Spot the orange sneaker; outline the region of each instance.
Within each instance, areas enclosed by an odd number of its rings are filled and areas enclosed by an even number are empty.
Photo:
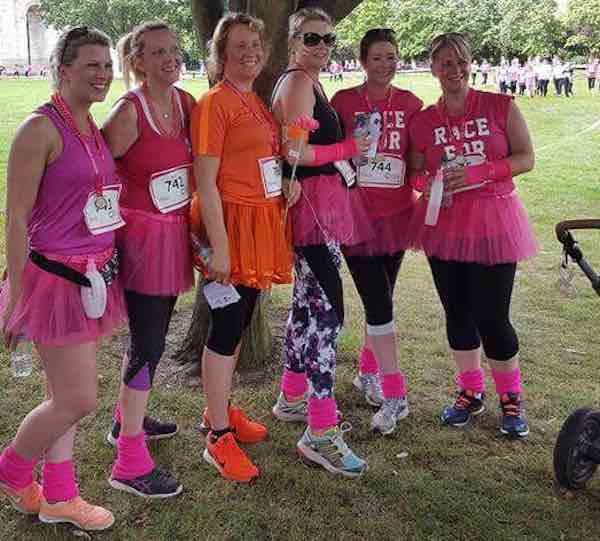
[[[15,509],[20,512],[26,514],[35,514],[39,513],[42,496],[42,486],[35,481],[32,482],[32,483],[22,490],[15,490],[0,482],[0,492],[9,498],[10,502]]]
[[[115,520],[113,514],[109,511],[101,507],[89,504],[80,497],[77,497],[65,502],[60,502],[53,504],[47,502],[42,498],[39,516],[41,522],[53,524],[56,523],[70,523],[83,530],[96,531],[104,530],[109,528],[113,525]]]
[[[233,481],[248,483],[257,478],[259,474],[259,470],[239,447],[231,431],[223,435],[214,442],[211,441],[212,431],[206,436],[206,448],[203,454],[205,460],[216,468],[224,478]]]
[[[256,443],[265,440],[268,436],[268,429],[263,425],[249,419],[241,409],[230,405],[229,408],[229,419],[230,427],[234,435],[236,440],[242,443]],[[200,427],[203,432],[210,432],[211,426],[206,407],[203,413],[203,419]]]

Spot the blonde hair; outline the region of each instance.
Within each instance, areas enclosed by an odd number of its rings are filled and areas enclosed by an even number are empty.
[[[264,22],[262,20],[245,13],[234,12],[230,12],[219,20],[212,37],[208,43],[209,55],[206,61],[207,71],[210,79],[216,82],[222,80],[224,76],[225,53],[228,39],[233,27],[237,25],[243,25],[248,26],[249,30],[258,34],[265,54],[268,55],[268,46],[266,39]]]
[[[56,90],[60,83],[60,67],[64,65],[71,65],[77,59],[79,48],[85,45],[98,45],[110,48],[111,44],[110,38],[103,32],[94,28],[83,27],[74,27],[66,30],[61,33],[50,55],[49,62],[49,68],[52,88]]]
[[[289,31],[288,32],[288,47],[290,58],[293,52],[293,45],[294,39],[298,37],[303,26],[308,22],[315,21],[324,22],[332,26],[333,26],[333,22],[331,18],[322,8],[315,7],[301,9],[291,15],[288,20]]]
[[[459,58],[471,64],[472,58],[472,52],[470,44],[465,35],[461,33],[450,32],[436,36],[431,43],[429,58],[432,63],[443,48],[449,48],[453,50]]]
[[[145,74],[136,68],[135,63],[135,59],[143,53],[145,43],[143,37],[145,33],[158,30],[167,30],[175,35],[175,33],[164,21],[146,21],[135,27],[132,31],[121,38],[117,44],[117,50],[122,69],[124,82],[127,89],[129,89],[133,78],[135,83],[142,83],[145,79]]]

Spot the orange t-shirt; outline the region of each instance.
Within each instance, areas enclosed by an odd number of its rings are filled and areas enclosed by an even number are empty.
[[[279,204],[281,197],[266,198],[258,160],[264,158],[274,156],[275,152],[273,137],[281,137],[278,123],[259,97],[253,92],[241,93],[244,99],[225,83],[221,82],[204,94],[194,107],[191,119],[192,150],[195,156],[204,155],[220,158],[220,166],[217,179],[217,184],[223,203],[227,202],[257,206]]]

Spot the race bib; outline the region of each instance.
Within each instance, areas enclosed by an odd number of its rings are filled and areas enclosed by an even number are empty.
[[[393,189],[402,187],[405,183],[405,176],[406,166],[404,160],[396,156],[387,154],[384,154],[375,159],[370,158],[367,163],[361,166],[359,172],[359,185],[363,187],[391,188]]]
[[[216,309],[223,308],[229,305],[239,302],[241,298],[236,288],[232,284],[224,285],[218,282],[211,282],[204,287],[203,290],[206,300],[212,310]]]
[[[86,225],[88,229],[92,234],[97,235],[115,230],[125,225],[125,223],[120,213],[119,200],[121,189],[121,185],[110,185],[103,188],[102,196],[98,196],[94,191],[90,193],[83,211]]]
[[[335,161],[334,164],[335,167],[341,175],[345,183],[348,187],[352,187],[356,181],[356,173],[347,160],[342,160],[340,161]]]
[[[262,181],[264,189],[265,197],[270,198],[276,197],[282,195],[282,163],[280,158],[274,157],[258,159]]]
[[[156,173],[152,175],[149,187],[152,200],[154,205],[160,212],[164,214],[183,207],[187,205],[191,199],[189,188],[189,180],[190,164],[182,167],[178,167]]]

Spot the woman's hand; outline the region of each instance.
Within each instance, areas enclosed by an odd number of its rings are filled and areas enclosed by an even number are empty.
[[[219,282],[225,285],[229,284],[231,269],[230,259],[228,251],[228,247],[224,248],[220,248],[214,249],[210,256],[208,264],[208,279]]]
[[[370,145],[371,141],[371,137],[368,135],[357,135],[354,137],[359,154],[358,155],[363,158],[367,158]]]
[[[13,350],[16,344],[16,337],[7,330],[7,326],[14,311],[17,301],[18,297],[11,294],[2,319],[1,322],[1,330],[6,347],[11,351]]]
[[[301,184],[296,181],[292,181],[287,178],[283,178],[283,194],[287,201],[287,206],[290,207],[294,206],[297,203],[301,196],[302,192]]]
[[[465,182],[465,168],[462,166],[456,166],[444,170],[444,192],[454,192],[452,191],[468,186]]]

